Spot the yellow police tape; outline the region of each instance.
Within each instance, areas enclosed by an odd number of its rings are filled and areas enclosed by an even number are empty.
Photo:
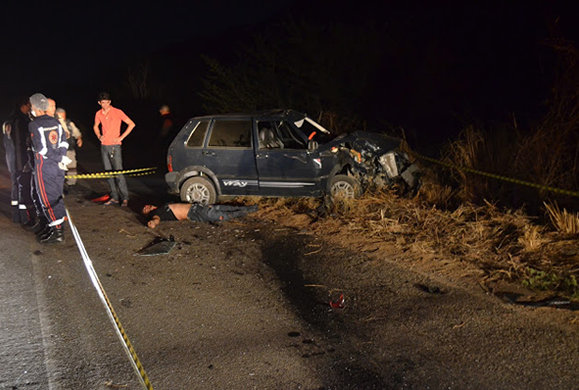
[[[109,178],[121,175],[136,176],[142,176],[156,173],[156,167],[150,167],[148,168],[141,168],[129,170],[113,171],[107,171],[103,172],[82,174],[70,175],[65,175],[66,178],[85,179],[96,179]]]
[[[123,327],[110,302],[94,268],[75,225],[74,225],[67,207],[66,209],[67,219],[69,223],[71,231],[83,260],[90,278],[101,300],[104,305],[110,320],[115,325],[115,329],[132,364],[144,389],[149,390],[153,390],[153,387]]]
[[[409,150],[403,150],[419,159],[431,162],[450,168],[460,170],[479,175],[489,177],[495,179],[535,188],[568,196],[579,197],[579,192],[562,189],[538,184],[509,177],[482,171],[471,168],[460,166],[424,156]]]

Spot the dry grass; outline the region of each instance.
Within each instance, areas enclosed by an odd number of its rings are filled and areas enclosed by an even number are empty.
[[[418,197],[412,200],[399,198],[390,192],[382,194],[366,195],[339,216],[344,223],[360,233],[391,242],[405,250],[412,250],[425,255],[430,254],[447,261],[466,262],[479,268],[485,273],[487,282],[503,279],[525,283],[536,288],[527,281],[537,280],[539,276],[558,281],[547,285],[539,283],[542,288],[574,297],[579,294],[579,289],[572,281],[579,276],[579,240],[569,240],[570,231],[569,226],[577,227],[578,218],[562,212],[557,220],[566,220],[554,231],[535,223],[536,219],[525,214],[522,209],[516,210],[501,209],[487,201],[481,206],[465,203],[453,210],[442,210]]]
[[[458,197],[457,194],[457,189],[452,187],[446,178],[446,173],[440,166],[426,165],[421,164],[421,161],[414,161],[419,166],[422,173],[421,184],[419,190],[419,197],[427,203],[442,209],[448,209],[456,206]],[[412,156],[411,151],[408,155]]]
[[[560,210],[558,204],[549,204],[545,202],[544,205],[548,213],[550,219],[557,231],[565,235],[575,236],[579,234],[579,215],[576,213],[568,213],[566,209]]]
[[[510,208],[518,208],[524,206],[532,213],[539,213],[543,201],[551,200],[577,208],[575,199],[556,193],[512,183],[507,180],[493,178],[467,171],[467,169],[493,174],[534,183],[539,185],[573,191],[577,191],[579,186],[579,139],[575,126],[552,124],[562,119],[551,114],[537,128],[522,136],[516,127],[507,127],[489,132],[472,126],[465,129],[457,140],[449,143],[442,151],[443,162],[455,167],[454,169],[436,167],[439,171],[434,180],[453,188],[453,196],[457,199],[452,203],[469,202],[480,203],[485,199],[493,199]],[[579,124],[579,101],[577,117],[571,122]]]
[[[523,251],[530,252],[536,251],[540,249],[547,241],[542,234],[545,228],[535,225],[529,225],[524,227],[523,234],[518,240],[518,241],[521,246]]]
[[[490,133],[483,129],[470,126],[463,131],[458,140],[449,143],[443,150],[443,161],[454,166],[490,173],[494,173],[502,175],[509,175],[510,164],[513,142],[505,135],[513,132],[502,131]],[[456,194],[459,200],[463,202],[473,202],[482,203],[484,199],[500,199],[505,197],[504,183],[493,180],[483,176],[471,173],[464,169],[453,169],[447,172],[452,182],[457,189]]]

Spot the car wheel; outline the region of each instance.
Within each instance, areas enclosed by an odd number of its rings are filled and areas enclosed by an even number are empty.
[[[215,203],[217,199],[217,195],[215,187],[211,181],[201,176],[196,176],[185,181],[181,188],[180,193],[181,201],[189,203],[196,203],[211,204]]]
[[[330,184],[330,194],[331,198],[342,197],[351,199],[360,197],[362,192],[360,185],[357,180],[349,176],[341,174],[338,174],[333,177]]]

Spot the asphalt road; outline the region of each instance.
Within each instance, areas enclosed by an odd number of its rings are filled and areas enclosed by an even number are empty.
[[[0,228],[3,233],[0,237],[2,250],[0,265],[0,344],[2,348],[0,354],[0,389],[48,389],[47,363],[44,351],[44,340],[41,323],[46,320],[39,308],[39,301],[43,300],[41,289],[37,289],[35,274],[35,265],[36,259],[30,255],[30,244],[18,226],[9,223],[5,218],[0,218]],[[4,198],[1,203],[6,204]]]

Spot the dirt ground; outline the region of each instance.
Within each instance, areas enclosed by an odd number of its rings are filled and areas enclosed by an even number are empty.
[[[295,213],[272,202],[260,202],[260,211],[246,218],[217,225],[170,221],[153,230],[146,227],[136,208],[149,198],[159,203],[172,198],[159,192],[159,177],[146,179],[131,178],[132,209],[102,206],[90,200],[106,193],[106,182],[82,181],[66,198],[67,206],[89,253],[151,379],[156,388],[361,389],[521,389],[537,388],[568,389],[577,388],[579,353],[579,317],[575,311],[544,307],[515,306],[488,292],[481,283],[482,271],[469,263],[401,248],[381,240],[365,236],[354,227],[336,218],[316,218],[315,213]],[[157,239],[173,237],[177,244],[169,254],[154,256],[134,256],[135,252]],[[533,294],[517,285],[496,286],[508,293]],[[65,246],[74,252],[74,245],[69,234]]]

